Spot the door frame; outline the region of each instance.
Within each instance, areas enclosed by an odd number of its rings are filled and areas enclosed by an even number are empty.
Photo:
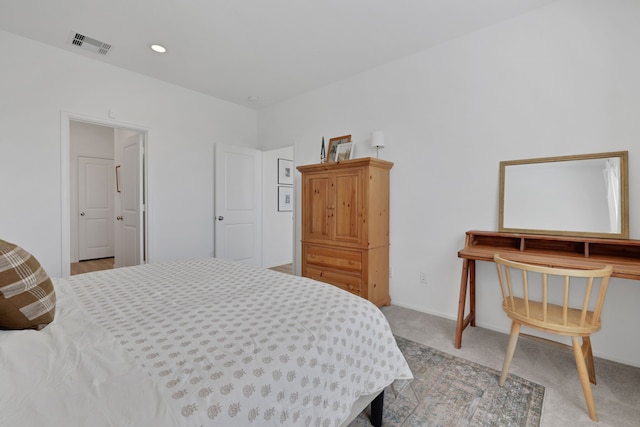
[[[149,249],[148,216],[150,199],[148,189],[148,143],[150,135],[150,130],[143,126],[110,119],[104,119],[66,111],[61,111],[61,157],[60,161],[61,167],[61,192],[60,196],[61,202],[61,277],[70,277],[71,251],[71,201],[70,196],[71,190],[70,185],[71,181],[70,172],[70,123],[74,121],[117,128],[126,129],[138,132],[144,135],[143,148],[144,152],[143,159],[143,169],[141,173],[143,181],[144,204],[145,208],[144,215],[146,219],[142,228],[144,251],[146,258],[145,262],[149,262],[151,258]]]

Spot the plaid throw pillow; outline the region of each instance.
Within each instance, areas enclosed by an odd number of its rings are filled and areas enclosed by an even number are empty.
[[[56,299],[53,284],[48,276],[37,260],[28,252],[12,243],[0,239],[0,329],[40,329],[53,321],[55,313],[55,305]]]

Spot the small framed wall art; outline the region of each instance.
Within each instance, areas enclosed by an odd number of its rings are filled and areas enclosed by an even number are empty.
[[[336,162],[336,157],[337,149],[339,145],[351,142],[351,135],[346,135],[338,137],[331,138],[329,143],[327,159],[328,162]]]
[[[293,160],[282,159],[278,158],[278,184],[291,185],[293,184],[293,175],[292,171],[293,167]]]
[[[293,211],[293,187],[285,186],[278,186],[278,211],[282,212]]]

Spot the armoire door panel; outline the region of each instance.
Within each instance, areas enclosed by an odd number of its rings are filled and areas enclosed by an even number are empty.
[[[330,232],[329,225],[333,211],[328,209],[330,202],[330,190],[331,188],[329,176],[313,176],[305,180],[304,191],[308,192],[303,197],[305,206],[302,208],[306,213],[304,220],[306,222],[303,227],[304,233],[303,239],[330,239]]]
[[[360,170],[356,170],[355,173],[347,174],[340,174],[335,177],[335,240],[342,241],[359,242],[361,228],[360,219],[358,216],[360,192],[362,191],[360,183],[362,174]]]

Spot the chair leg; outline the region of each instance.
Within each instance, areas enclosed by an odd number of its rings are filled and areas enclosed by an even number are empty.
[[[584,336],[586,337],[582,337],[582,353],[585,360],[590,382],[595,385],[596,383],[595,371],[595,367],[593,357],[592,349],[589,336]]]
[[[521,325],[514,321],[512,322],[510,338],[505,357],[502,370],[501,376],[498,384],[502,387],[505,383],[513,356],[514,355],[518,339]]]
[[[590,418],[594,421],[598,421],[597,417],[588,373],[582,348],[577,337],[572,337],[573,346],[577,369],[585,398]]]

